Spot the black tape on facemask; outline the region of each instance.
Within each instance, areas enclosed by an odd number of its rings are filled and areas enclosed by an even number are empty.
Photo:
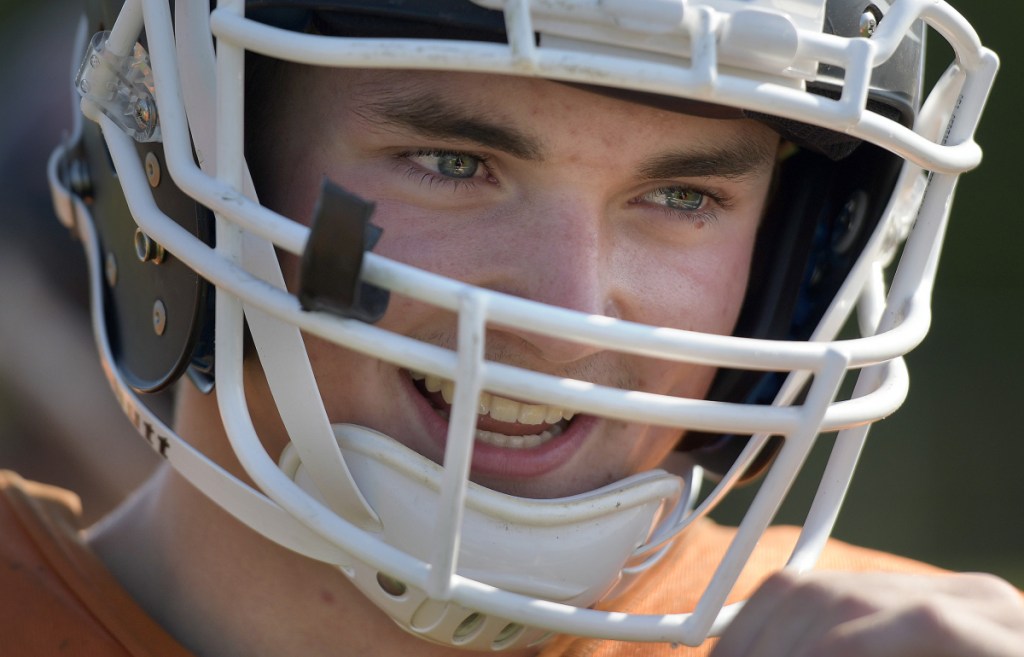
[[[305,310],[321,311],[370,323],[378,321],[386,311],[389,300],[389,291],[361,281],[363,255],[376,244],[383,230],[369,222],[375,206],[325,179],[315,211],[310,233],[302,259],[300,273],[299,300]]]

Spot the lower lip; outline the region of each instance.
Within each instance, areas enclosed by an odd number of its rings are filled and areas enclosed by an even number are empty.
[[[474,441],[471,468],[473,475],[493,476],[521,479],[540,476],[553,470],[568,462],[579,449],[599,419],[592,416],[577,415],[562,434],[537,447],[525,449],[511,449]],[[418,391],[410,378],[406,375],[406,389],[422,419],[429,438],[440,449],[443,456],[447,440],[448,423]]]

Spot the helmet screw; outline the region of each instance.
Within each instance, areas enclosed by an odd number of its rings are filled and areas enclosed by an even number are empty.
[[[882,12],[878,9],[876,5],[872,4],[865,8],[860,18],[859,25],[859,36],[870,39],[882,18]]]
[[[154,188],[160,184],[161,178],[161,168],[156,155],[152,152],[147,152],[145,159],[145,171],[150,185]]]
[[[118,279],[118,268],[116,258],[113,252],[107,252],[105,259],[104,268],[107,285],[112,288],[115,287]]]
[[[153,329],[156,335],[161,336],[163,335],[166,329],[167,318],[166,309],[162,301],[158,299],[155,302],[153,306]]]
[[[136,255],[140,262],[151,262],[157,265],[161,264],[166,258],[166,253],[163,247],[152,239],[139,228],[135,231],[134,240],[134,244]]]
[[[155,115],[153,103],[148,99],[144,97],[137,98],[132,107],[134,113],[134,117],[140,130],[144,131],[150,128],[155,119]]]

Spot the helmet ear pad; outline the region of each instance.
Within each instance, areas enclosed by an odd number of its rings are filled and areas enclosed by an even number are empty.
[[[839,161],[802,149],[779,164],[775,189],[762,221],[753,256],[747,294],[733,335],[763,339],[809,340],[879,224],[897,180],[902,162],[897,156],[864,142],[849,156]],[[771,405],[788,373],[720,369],[713,382],[707,399],[737,403]],[[686,434],[678,446],[713,476],[725,475],[751,437],[692,432]],[[781,437],[773,437],[743,476],[746,481],[762,473],[782,445]]]

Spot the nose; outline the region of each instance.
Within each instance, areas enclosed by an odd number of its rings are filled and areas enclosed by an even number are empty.
[[[538,302],[583,313],[617,317],[621,316],[622,275],[616,266],[605,208],[586,195],[563,192],[545,196],[538,195],[525,204],[519,215],[502,221],[498,236],[498,247],[489,253],[477,284],[483,287]],[[489,341],[496,342],[514,335],[546,362],[562,364],[578,361],[600,350],[562,337],[546,336],[529,331],[531,317],[522,317],[516,327],[498,327]]]

